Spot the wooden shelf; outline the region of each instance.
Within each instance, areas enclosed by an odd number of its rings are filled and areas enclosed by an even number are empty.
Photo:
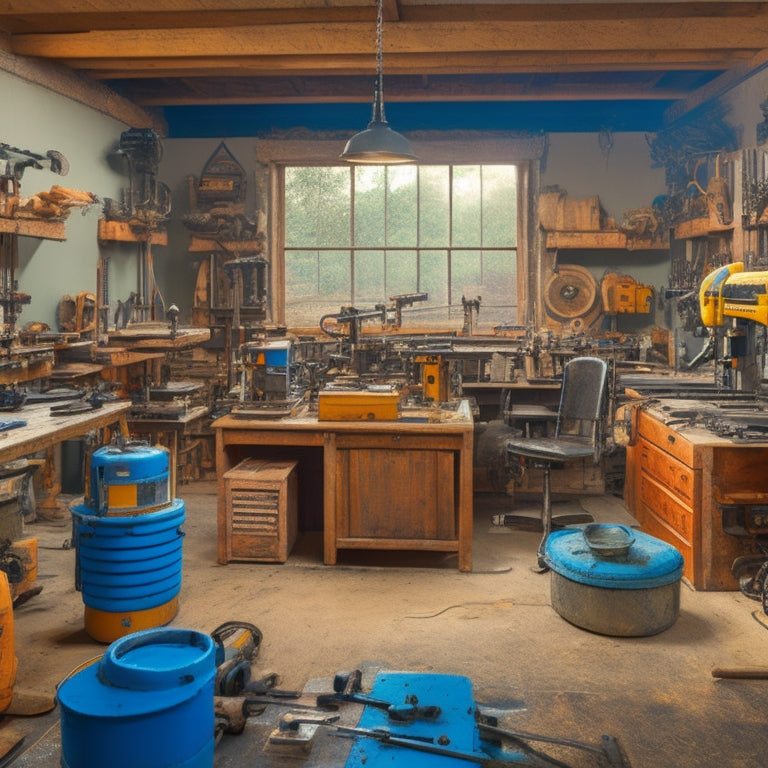
[[[674,237],[679,240],[720,234],[729,232],[733,230],[733,225],[725,226],[719,225],[715,223],[708,217],[703,217],[682,222],[674,227]]]
[[[642,240],[628,237],[625,233],[618,230],[581,231],[564,231],[558,230],[546,232],[546,248],[551,249],[579,249],[652,250],[666,250],[670,247],[668,241],[650,240]]]
[[[170,337],[170,329],[167,323],[142,323],[122,329],[109,332],[110,343],[115,343],[130,349],[144,349],[171,350],[185,348],[198,345],[208,341],[211,335],[209,328],[193,327],[179,328],[174,338]]]
[[[206,238],[199,236],[193,236],[188,251],[198,253],[206,253],[217,252],[237,254],[244,253],[257,253],[263,251],[264,247],[264,240],[228,241],[218,240],[213,236]]]
[[[141,233],[137,234],[131,227],[130,222],[110,221],[101,218],[98,222],[98,240],[101,242],[113,241],[122,242],[148,242],[153,245],[168,245],[168,236],[166,231],[156,231]]]
[[[0,232],[32,237],[62,241],[66,240],[65,222],[14,218],[0,218]]]

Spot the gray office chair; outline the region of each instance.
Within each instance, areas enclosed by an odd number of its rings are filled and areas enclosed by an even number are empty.
[[[508,458],[512,456],[522,457],[530,461],[534,467],[543,469],[543,494],[541,516],[543,535],[538,551],[538,565],[542,572],[548,570],[544,557],[544,547],[552,528],[550,473],[552,466],[571,459],[593,457],[595,463],[599,461],[602,449],[604,420],[606,407],[606,387],[608,368],[606,361],[593,357],[578,357],[570,360],[564,367],[562,388],[554,435],[550,437],[517,437],[508,439],[505,446]]]

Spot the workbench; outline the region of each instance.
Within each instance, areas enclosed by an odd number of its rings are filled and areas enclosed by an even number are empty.
[[[224,474],[244,458],[297,458],[301,502],[301,487],[322,497],[324,563],[336,565],[338,550],[421,550],[458,553],[458,566],[461,571],[472,570],[472,538],[473,490],[472,477],[473,421],[467,400],[454,411],[446,411],[444,421],[422,422],[401,419],[386,421],[320,421],[312,415],[280,419],[243,419],[230,414],[214,421],[218,486],[218,562],[227,563],[226,503]],[[313,479],[311,461],[320,461],[319,488],[308,489],[306,484]]]
[[[86,412],[68,415],[50,415],[51,403],[31,405],[25,405],[21,410],[5,413],[0,420],[9,422],[17,420],[26,421],[26,426],[15,428],[0,432],[0,463],[8,462],[18,458],[25,457],[46,449],[63,441],[81,436],[93,430],[115,425],[127,436],[126,414],[132,405],[129,401],[106,402],[98,408]]]
[[[661,401],[638,410],[633,444],[627,446],[624,500],[644,531],[675,546],[684,556],[684,575],[696,590],[738,590],[738,581],[730,569],[736,557],[761,555],[752,537],[737,537],[724,531],[721,504],[765,503],[768,498],[768,440],[739,441],[724,437],[691,421],[671,418],[677,406],[695,412],[696,401]]]
[[[152,445],[162,445],[169,450],[170,486],[172,498],[177,496],[179,456],[182,438],[187,438],[192,434],[194,429],[200,429],[201,422],[208,414],[210,409],[206,406],[196,406],[190,408],[177,418],[145,417],[136,418],[131,413],[127,418],[129,433],[141,439],[145,439]]]

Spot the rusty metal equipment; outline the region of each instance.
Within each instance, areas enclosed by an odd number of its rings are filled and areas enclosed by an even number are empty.
[[[157,179],[159,164],[163,155],[163,148],[159,137],[153,129],[132,128],[121,133],[119,144],[111,157],[118,162],[122,161],[123,170],[128,177],[129,186],[122,191],[122,200],[118,201],[110,198],[105,198],[104,213],[106,220],[124,221],[141,231],[149,230],[153,231],[170,216],[171,208],[171,195],[169,187]]]
[[[414,356],[413,362],[421,367],[422,398],[427,402],[447,402],[449,398],[450,368],[449,362],[442,354],[418,354]]]
[[[27,150],[0,143],[0,216],[11,217],[19,201],[21,179],[26,168],[47,169],[58,175],[67,175],[70,166],[62,153],[50,149],[44,155]],[[15,272],[18,267],[18,244],[16,234],[0,233],[0,306],[3,310],[3,326],[0,342],[7,351],[15,339],[16,333],[15,325],[23,305],[30,303],[31,297],[18,291],[18,285]]]
[[[20,191],[20,182],[26,168],[47,169],[56,174],[63,176],[69,172],[69,164],[63,154],[54,150],[49,150],[43,155],[24,149],[13,147],[5,143],[0,143],[0,216],[11,217],[19,199]]]
[[[576,265],[559,265],[545,286],[543,298],[547,314],[554,320],[574,331],[583,331],[592,324],[599,314],[599,295],[597,281],[587,269]]]
[[[129,186],[122,190],[122,199],[118,201],[107,197],[104,202],[104,216],[106,220],[124,222],[129,225],[138,242],[139,252],[136,298],[133,309],[134,321],[156,320],[158,312],[156,304],[157,292],[155,283],[151,243],[152,235],[164,226],[171,213],[171,193],[169,187],[158,180],[158,171],[164,150],[159,137],[153,129],[131,128],[121,134],[118,147],[109,158],[122,166],[123,172],[128,176]],[[104,270],[101,277],[106,278]]]

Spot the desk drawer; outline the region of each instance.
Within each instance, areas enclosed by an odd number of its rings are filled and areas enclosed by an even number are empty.
[[[642,409],[638,415],[638,431],[640,438],[645,438],[648,442],[656,445],[688,466],[696,469],[700,468],[700,458],[697,454],[692,443],[674,430],[654,418]]]
[[[687,542],[681,538],[661,519],[655,516],[652,510],[641,501],[637,517],[642,519],[642,531],[653,536],[675,547],[682,555],[684,560],[683,575],[694,587],[698,588],[696,573],[695,553],[693,547]]]
[[[695,472],[691,468],[659,448],[641,438],[638,442],[638,447],[640,454],[641,472],[651,477],[669,490],[684,504],[692,508],[696,505]]]
[[[684,541],[688,546],[692,546],[694,541],[694,515],[692,509],[681,504],[669,490],[644,473],[640,477],[640,502],[642,510],[638,518],[644,528],[648,514],[659,519],[666,526],[675,532],[676,536]]]

